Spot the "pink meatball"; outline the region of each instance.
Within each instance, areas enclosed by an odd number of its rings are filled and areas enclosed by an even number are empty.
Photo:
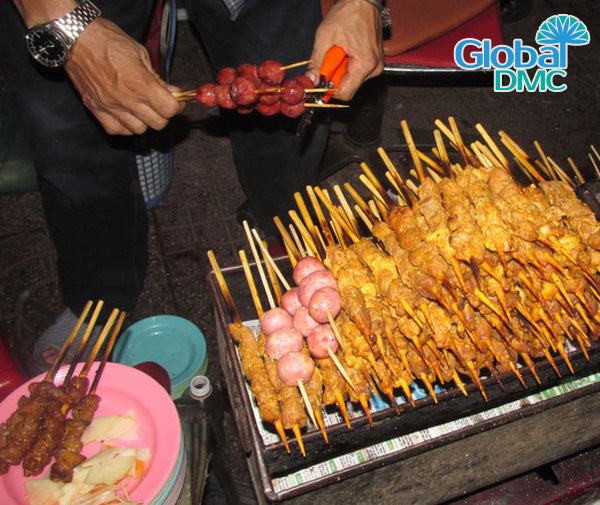
[[[307,337],[307,345],[310,352],[315,358],[325,358],[329,356],[329,349],[334,353],[338,350],[339,344],[331,327],[329,324],[322,324],[312,329]]]
[[[292,287],[281,296],[281,307],[287,311],[292,317],[302,305],[301,304],[298,297],[299,291],[299,287]]]
[[[258,103],[255,108],[257,112],[265,116],[272,116],[280,112],[280,106],[279,102],[273,103],[275,104],[270,104]]]
[[[299,116],[304,112],[305,108],[305,103],[303,99],[302,101],[296,104],[292,105],[282,102],[280,104],[280,112],[284,115],[291,118],[295,118]]]
[[[299,381],[305,383],[309,381],[314,373],[315,367],[314,361],[308,356],[301,352],[290,352],[281,357],[277,364],[277,373],[282,382],[289,386],[297,386]]]
[[[318,290],[324,287],[329,286],[337,289],[337,282],[332,273],[328,270],[319,270],[310,274],[303,279],[299,286],[299,294],[298,296],[300,301],[303,306],[308,307],[312,295]]]
[[[277,360],[287,353],[300,351],[302,348],[304,340],[302,334],[294,328],[283,328],[278,330],[277,330],[268,336],[265,341],[265,351],[270,358]]]
[[[303,336],[307,336],[310,331],[319,324],[319,323],[312,318],[309,314],[307,307],[300,307],[294,315],[293,318],[293,327],[299,331]]]
[[[228,84],[232,83],[236,76],[236,69],[232,67],[225,67],[220,70],[217,75],[216,80],[217,84]]]
[[[238,105],[236,109],[236,112],[240,114],[248,114],[252,113],[255,109],[255,105],[251,104],[246,106]]]
[[[292,317],[285,309],[277,307],[264,312],[261,322],[262,331],[267,335],[268,335],[282,328],[291,328],[293,325]]]
[[[308,307],[310,316],[318,322],[321,323],[326,323],[329,321],[328,312],[335,319],[340,313],[342,305],[340,294],[337,289],[330,286],[326,286],[317,290],[316,290],[310,299]]]
[[[229,84],[216,84],[215,87],[215,92],[218,102],[219,106],[226,109],[235,109],[236,105],[231,98],[229,91]]]
[[[261,80],[258,74],[258,67],[253,64],[245,63],[238,66],[236,70],[236,74],[238,77],[242,77],[250,79],[254,83],[255,87],[259,87],[261,84]]]
[[[298,262],[294,268],[293,273],[293,280],[298,286],[306,276],[315,271],[322,270],[326,270],[325,265],[316,258],[309,256],[303,258]]]
[[[229,93],[234,103],[241,106],[248,106],[257,102],[258,98],[256,91],[256,87],[250,79],[243,77],[237,77],[230,85]]]
[[[279,104],[279,93],[275,91],[265,91],[258,93],[258,100],[260,104],[268,105]],[[259,87],[258,86],[258,91],[266,90],[269,89],[273,89],[273,85],[266,83],[261,83]]]
[[[281,101],[289,105],[293,105],[297,104],[305,98],[305,89],[299,81],[294,79],[289,79],[283,82],[283,89],[281,92],[280,97]]]
[[[214,107],[218,105],[217,97],[215,91],[215,85],[211,83],[202,85],[196,89],[196,100],[203,105],[210,107]]]
[[[315,86],[311,79],[305,75],[300,75],[293,78],[302,85],[305,90],[308,89],[314,88]]]
[[[257,71],[258,75],[262,81],[266,82],[272,85],[277,85],[284,81],[285,74],[285,70],[282,69],[282,64],[275,60],[266,60],[259,65]]]

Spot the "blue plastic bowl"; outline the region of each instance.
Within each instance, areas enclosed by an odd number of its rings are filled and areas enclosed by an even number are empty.
[[[130,366],[149,361],[155,362],[163,367],[169,374],[171,389],[171,397],[176,400],[184,393],[193,377],[206,373],[207,363],[206,344],[204,336],[198,327],[186,319],[177,316],[167,315],[158,315],[138,321],[125,330],[118,340],[114,348],[113,361]]]

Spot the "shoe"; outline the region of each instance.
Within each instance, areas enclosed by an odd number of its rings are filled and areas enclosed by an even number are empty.
[[[43,332],[35,343],[31,362],[29,367],[31,372],[39,374],[48,371],[56,359],[76,324],[79,318],[67,307],[58,317],[54,323]],[[63,364],[67,364],[71,362],[87,329],[87,324],[83,324],[76,336],[67,354],[63,360]],[[82,356],[86,356],[92,348],[95,341],[100,334],[102,329],[102,325],[95,325],[84,350]]]

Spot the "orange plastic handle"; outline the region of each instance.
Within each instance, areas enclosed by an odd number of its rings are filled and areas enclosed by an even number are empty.
[[[337,87],[342,78],[345,73],[349,58],[345,52],[340,46],[334,45],[327,52],[320,70],[320,73],[327,83],[332,85],[334,88]],[[325,94],[323,98],[326,103],[333,96],[334,91]]]
[[[329,82],[338,68],[347,57],[345,52],[340,46],[334,45],[328,51],[325,56],[322,64],[320,70],[320,74],[325,77],[325,80]]]

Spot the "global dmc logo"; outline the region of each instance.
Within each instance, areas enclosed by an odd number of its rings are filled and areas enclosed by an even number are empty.
[[[568,63],[568,47],[589,44],[590,34],[585,24],[575,16],[564,14],[559,14],[550,17],[539,26],[535,39],[539,49],[524,44],[522,39],[515,39],[512,46],[504,45],[493,46],[490,39],[479,40],[472,38],[463,39],[456,44],[454,50],[454,58],[457,65],[461,68],[469,70],[480,69],[494,70],[494,90],[498,92],[523,91],[561,92],[567,89],[566,80]]]

